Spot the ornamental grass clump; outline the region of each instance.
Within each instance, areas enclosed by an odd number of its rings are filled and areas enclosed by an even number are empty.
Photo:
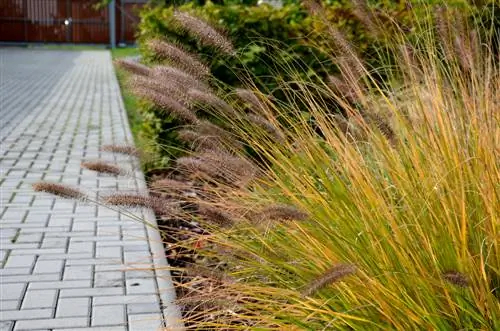
[[[188,314],[188,322],[200,329],[325,330],[440,330],[473,329],[495,330],[500,328],[500,248],[498,239],[500,212],[500,167],[498,156],[500,141],[500,76],[498,56],[492,52],[499,40],[492,30],[469,31],[474,25],[463,24],[452,37],[453,43],[448,46],[435,25],[426,22],[415,26],[420,39],[411,40],[402,34],[382,37],[380,55],[388,62],[387,66],[373,68],[364,63],[341,31],[333,29],[329,35],[336,50],[332,51],[341,71],[322,81],[293,81],[294,89],[280,105],[268,99],[259,115],[282,132],[283,139],[270,139],[254,128],[246,116],[232,120],[231,132],[247,149],[231,153],[231,158],[248,160],[255,175],[241,185],[231,186],[233,175],[226,175],[226,155],[210,152],[210,158],[198,153],[176,161],[190,173],[205,173],[213,181],[204,189],[213,191],[210,202],[221,211],[229,212],[235,221],[230,227],[210,228],[210,234],[200,235],[196,248],[209,259],[217,259],[233,281],[210,288],[210,297],[197,296],[207,313]],[[366,15],[364,3],[357,1],[357,15],[366,25],[377,24],[374,14]],[[230,311],[223,305],[211,304],[214,298],[231,298],[236,309]],[[236,111],[244,115],[251,102],[233,103]],[[260,226],[265,216],[274,221],[272,227]],[[475,38],[483,38],[473,47],[465,47]],[[344,59],[337,58],[341,52],[355,57]],[[475,53],[464,60],[464,50]],[[255,206],[270,206],[268,212]],[[452,49],[452,57],[443,56]]]

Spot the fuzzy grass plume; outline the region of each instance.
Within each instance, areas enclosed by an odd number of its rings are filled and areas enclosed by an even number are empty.
[[[44,192],[52,194],[63,198],[80,200],[86,198],[86,196],[83,192],[76,188],[71,187],[65,184],[42,181],[36,183],[32,185],[34,191],[39,192]]]
[[[322,275],[306,285],[302,292],[303,296],[309,296],[313,294],[320,289],[328,285],[336,282],[349,275],[352,275],[357,269],[355,265],[351,264],[346,264],[342,263],[336,265],[325,271]]]
[[[202,79],[210,74],[210,69],[194,55],[188,52],[180,46],[162,40],[155,39],[148,41],[147,46],[158,56],[167,59],[170,64],[177,67],[194,76]]]
[[[124,154],[132,156],[138,156],[141,154],[139,149],[133,146],[129,145],[103,145],[101,149],[102,151],[115,153]]]
[[[201,19],[184,12],[176,11],[174,14],[174,18],[181,28],[189,32],[194,37],[198,39],[202,44],[213,47],[218,50],[226,54],[233,55],[234,53],[234,48],[231,41],[222,33],[218,31],[208,23]]]
[[[125,174],[126,172],[121,168],[118,165],[107,162],[101,161],[85,161],[81,163],[82,167],[96,172],[104,174],[114,175],[116,176]]]
[[[158,107],[165,111],[169,113],[180,120],[189,123],[194,123],[198,122],[198,118],[196,116],[191,110],[187,108],[177,100],[170,96],[156,92],[152,90],[139,87],[134,89],[134,91],[137,95],[149,100]]]
[[[179,214],[178,210],[172,203],[159,198],[152,197],[144,195],[136,194],[132,194],[115,193],[117,194],[112,194],[102,197],[101,201],[105,204],[116,206],[131,207],[144,207],[153,209],[157,215],[162,216],[174,216]]]
[[[129,60],[123,59],[118,59],[114,61],[117,66],[129,72],[134,74],[143,76],[147,76],[151,73],[151,69],[148,67],[136,61]]]

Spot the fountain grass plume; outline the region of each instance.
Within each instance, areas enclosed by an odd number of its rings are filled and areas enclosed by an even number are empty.
[[[326,286],[334,283],[342,279],[347,276],[354,274],[357,269],[356,265],[350,264],[341,263],[335,265],[324,272],[318,277],[312,281],[308,283],[302,291],[302,296],[311,296],[322,288]]]
[[[186,72],[200,79],[204,79],[211,74],[209,67],[205,64],[195,55],[185,50],[182,46],[157,39],[152,39],[147,42],[148,47],[159,57],[167,59],[170,64],[181,69]]]
[[[131,207],[140,207],[151,208],[157,214],[163,216],[175,216],[180,214],[179,210],[176,205],[163,199],[139,194],[116,193],[101,197],[101,201],[105,204],[116,206]]]
[[[263,117],[258,115],[252,114],[246,114],[246,119],[251,123],[259,127],[269,134],[275,139],[279,142],[284,142],[285,138],[282,132],[273,124],[269,121]]]
[[[204,151],[194,156],[182,157],[176,160],[176,162],[179,167],[192,174],[202,173],[215,180],[222,181],[227,184],[232,185],[241,186],[245,185],[257,175],[257,169],[251,162],[244,159],[222,151]]]
[[[197,211],[200,216],[207,221],[221,227],[228,227],[234,225],[235,221],[234,217],[227,212],[217,207],[203,204],[200,204]]]
[[[133,89],[135,93],[139,96],[149,100],[158,107],[167,112],[178,119],[187,123],[197,123],[198,119],[194,113],[172,97],[168,96],[152,90],[138,87]]]
[[[203,45],[210,46],[228,55],[233,55],[235,51],[231,41],[221,32],[217,30],[211,25],[205,21],[199,18],[184,12],[179,11],[175,11],[174,15],[174,19],[182,29],[186,31],[193,37],[198,39]]]
[[[150,75],[151,71],[152,70],[148,67],[136,61],[123,59],[118,59],[113,62],[117,65],[117,66],[129,72],[137,75],[146,76]]]
[[[218,97],[212,93],[201,90],[194,89],[190,89],[187,93],[190,100],[196,103],[208,105],[221,112],[227,117],[233,118],[239,115],[232,107],[223,100]]]
[[[152,70],[152,76],[156,78],[163,78],[167,81],[172,81],[184,90],[187,91],[190,89],[195,89],[207,92],[211,92],[211,88],[204,82],[186,72],[174,67],[161,65],[157,65]]]
[[[126,173],[126,171],[117,165],[112,163],[101,161],[85,161],[81,162],[81,167],[100,173],[105,174],[116,175],[114,176],[122,175]]]
[[[464,274],[457,271],[448,271],[442,274],[443,279],[452,284],[459,287],[468,287],[470,284],[468,277]]]
[[[140,150],[133,146],[129,145],[105,145],[101,147],[101,151],[116,153],[124,154],[132,156],[140,156],[141,153]]]
[[[306,213],[300,210],[293,206],[289,205],[279,204],[271,205],[264,208],[251,217],[252,221],[261,222],[269,220],[274,221],[284,220],[286,221],[291,220],[295,220],[300,221],[307,220],[310,216]]]
[[[155,191],[166,192],[183,192],[188,191],[193,189],[193,184],[189,182],[182,181],[166,178],[162,179],[161,179],[153,181],[150,185],[151,190]]]
[[[220,140],[216,137],[203,135],[195,131],[187,129],[182,129],[177,132],[177,138],[186,143],[189,143],[192,149],[197,151],[208,150],[223,150],[224,147]]]
[[[251,111],[258,115],[261,115],[266,112],[267,109],[265,105],[254,92],[248,89],[240,88],[236,88],[235,91],[236,95],[249,106]]]
[[[65,184],[56,183],[43,181],[32,184],[32,186],[34,191],[39,192],[44,192],[52,194],[63,198],[81,200],[86,199],[87,195],[78,189]]]
[[[382,35],[384,31],[380,27],[380,25],[376,23],[376,18],[368,7],[367,0],[352,0],[354,7],[354,14],[358,19],[367,29],[369,33],[371,33],[374,37],[378,37]]]
[[[161,94],[173,99],[182,105],[188,108],[190,104],[188,96],[187,96],[185,87],[177,82],[176,80],[170,79],[163,77],[150,77],[134,76],[128,79],[128,84],[132,90],[150,90]]]

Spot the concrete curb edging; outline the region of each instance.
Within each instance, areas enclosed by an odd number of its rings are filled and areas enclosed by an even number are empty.
[[[148,240],[150,244],[151,251],[154,270],[158,287],[158,294],[160,298],[163,317],[166,330],[173,331],[180,331],[185,329],[180,310],[175,302],[176,298],[175,288],[168,269],[169,265],[165,256],[165,251],[158,228],[155,214],[150,208],[144,211],[144,217],[151,225],[146,225]],[[113,72],[115,75],[113,83],[117,86],[119,97],[119,102],[120,106],[123,110],[122,114],[125,115],[123,119],[125,125],[129,128],[128,133],[131,145],[134,145],[133,138],[130,132],[130,125],[124,105],[123,98],[116,76],[115,68],[113,66]],[[136,170],[135,176],[139,191],[148,194],[145,177],[141,170]]]

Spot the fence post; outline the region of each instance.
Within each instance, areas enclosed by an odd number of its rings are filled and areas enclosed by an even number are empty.
[[[110,43],[110,47],[115,49],[116,45],[116,29],[115,8],[115,0],[111,0],[109,3],[108,8],[109,23]]]

